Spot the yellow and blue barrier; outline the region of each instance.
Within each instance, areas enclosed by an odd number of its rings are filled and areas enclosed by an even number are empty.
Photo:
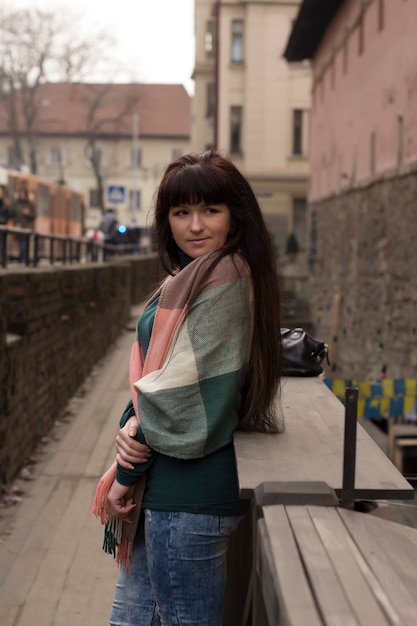
[[[358,418],[373,419],[377,419],[403,417],[412,420],[417,420],[417,378],[406,378],[398,379],[386,378],[373,381],[351,380],[336,378],[333,379],[327,378],[323,380],[328,387],[343,403],[344,401],[346,386],[351,386],[358,387]]]

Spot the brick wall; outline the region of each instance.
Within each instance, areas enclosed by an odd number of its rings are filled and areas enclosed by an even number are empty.
[[[104,264],[83,266],[77,265],[59,268],[46,267],[37,269],[16,267],[0,273],[0,482],[7,483],[16,475],[39,441],[48,432],[71,398],[120,333],[130,316],[131,305],[139,302],[154,289],[157,279],[157,264],[154,255],[144,258],[136,258]]]
[[[379,377],[385,364],[389,378],[415,378],[417,369],[417,168],[410,167],[401,174],[387,174],[372,182],[360,185],[350,191],[314,203],[310,206],[312,222],[312,272],[310,276],[309,295],[316,335],[330,343],[332,364],[331,375],[344,378],[366,379]]]

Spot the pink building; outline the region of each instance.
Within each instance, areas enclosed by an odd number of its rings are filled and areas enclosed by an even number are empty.
[[[391,377],[417,377],[417,0],[303,0],[283,55],[291,63],[311,61],[313,82],[310,134],[309,240],[309,293],[317,334],[330,343],[332,364],[331,376],[350,378],[376,378],[384,371]]]
[[[286,57],[290,62],[308,58],[312,60],[313,77],[310,158],[311,176],[310,199],[314,200],[335,193],[352,184],[417,161],[417,6],[415,0],[304,0],[287,47]]]

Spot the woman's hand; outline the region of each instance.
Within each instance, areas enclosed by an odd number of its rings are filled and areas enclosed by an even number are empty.
[[[133,463],[145,463],[150,457],[151,451],[149,447],[135,440],[138,424],[136,417],[132,416],[126,423],[124,427],[120,429],[116,439],[116,448],[117,452],[116,459],[117,463],[126,469],[133,469]]]
[[[119,483],[115,480],[110,488],[107,498],[108,502],[108,513],[115,517],[119,517],[128,522],[133,521],[129,518],[129,514],[136,505],[133,503],[133,497],[134,487],[124,486]]]

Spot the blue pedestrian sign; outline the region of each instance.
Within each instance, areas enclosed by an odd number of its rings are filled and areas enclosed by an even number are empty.
[[[114,185],[110,185],[107,189],[107,199],[108,203],[115,204],[119,204],[125,202],[126,190],[125,186]]]

